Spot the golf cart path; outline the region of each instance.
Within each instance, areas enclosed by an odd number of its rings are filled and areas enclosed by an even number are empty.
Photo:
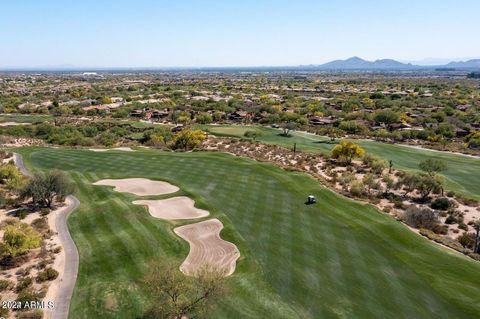
[[[60,283],[54,301],[54,307],[51,311],[46,311],[47,318],[56,319],[68,319],[69,308],[78,273],[79,257],[77,248],[69,232],[67,224],[67,220],[69,216],[80,204],[79,200],[74,195],[69,195],[66,199],[67,205],[61,209],[56,216],[55,221],[59,238],[65,253],[65,262],[63,278],[60,279]],[[33,176],[26,168],[20,154],[14,153],[14,160],[16,165],[22,174],[29,177]]]

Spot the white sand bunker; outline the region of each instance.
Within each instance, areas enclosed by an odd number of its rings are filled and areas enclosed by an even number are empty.
[[[11,126],[26,125],[30,125],[33,123],[29,123],[15,122],[2,122],[1,121],[0,126],[4,127],[2,126]]]
[[[150,214],[154,217],[169,220],[177,220],[186,219],[201,218],[209,215],[208,211],[194,207],[194,202],[191,198],[183,196],[175,197],[162,200],[138,200],[133,202],[133,204],[138,205],[142,205],[147,206]]]
[[[161,181],[156,181],[148,179],[142,178],[129,178],[127,179],[107,179],[98,181],[94,183],[94,185],[113,186],[115,191],[120,192],[130,193],[141,196],[160,195],[172,193],[177,192],[179,188],[169,183]]]
[[[114,150],[120,151],[124,151],[133,152],[134,150],[129,147],[118,147],[116,148],[107,148],[103,149],[97,148],[92,148],[88,149],[91,151],[98,152],[104,152]]]
[[[200,270],[205,267],[210,267],[223,271],[225,276],[231,275],[235,270],[236,264],[236,260],[240,257],[240,253],[236,245],[220,238],[220,232],[224,225],[217,219],[211,219],[209,220],[189,225],[182,226],[174,229],[175,233],[189,243],[190,247],[190,251],[187,257],[180,267],[180,270],[187,275],[194,275]]]

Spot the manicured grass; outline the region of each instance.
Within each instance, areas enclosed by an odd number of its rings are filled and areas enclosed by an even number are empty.
[[[357,140],[356,142],[365,149],[367,153],[370,153],[386,160],[392,160],[395,168],[407,170],[418,170],[418,163],[429,158],[433,158],[441,160],[447,165],[448,169],[442,173],[446,178],[447,184],[447,188],[461,194],[480,200],[480,189],[479,185],[480,175],[480,158],[474,158],[443,152],[439,152],[417,149],[405,146],[365,140]],[[263,134],[257,140],[267,143],[275,144],[290,148],[293,148],[293,143],[298,144],[296,149],[311,152],[329,153],[337,142],[331,142],[328,138],[300,132],[294,132],[291,137],[285,137],[280,134],[282,130],[263,127],[253,126],[212,126],[203,127],[213,134],[225,136],[239,137],[243,137],[244,132],[248,130],[257,130]]]
[[[173,234],[172,230],[177,224],[154,219],[141,207],[130,204],[136,196],[113,192],[111,188],[91,185],[93,181],[105,178],[144,177],[169,181],[181,188],[181,192],[195,199],[200,207],[207,209],[227,226],[221,236],[236,244],[243,255],[237,265],[237,271],[227,281],[232,290],[228,298],[208,318],[476,318],[480,312],[480,264],[432,243],[408,230],[401,224],[371,207],[341,197],[320,186],[317,182],[304,174],[290,173],[270,165],[218,153],[171,153],[149,150],[98,153],[82,150],[33,148],[22,148],[17,151],[24,155],[25,162],[31,169],[62,169],[70,173],[78,187],[77,195],[82,204],[70,217],[69,226],[80,252],[80,272],[71,308],[70,318],[134,318],[142,312],[149,297],[139,283],[146,261],[159,256],[175,259],[179,265],[188,252],[188,245]],[[318,204],[308,206],[303,203],[309,194],[317,195]]]
[[[37,114],[33,115],[27,114],[1,114],[0,117],[0,122],[9,122],[30,123],[39,123],[51,120],[53,120],[53,116],[49,115],[41,115]]]

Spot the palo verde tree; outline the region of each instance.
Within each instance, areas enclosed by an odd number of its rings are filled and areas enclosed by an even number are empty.
[[[149,264],[147,272],[144,276],[143,281],[154,300],[153,305],[148,312],[145,317],[154,319],[161,318],[169,319],[196,318],[207,317],[209,309],[225,296],[226,290],[223,273],[217,270],[208,268],[204,268],[198,272],[193,277],[187,276],[180,272],[177,265],[164,259],[160,259],[154,261]]]
[[[365,153],[364,149],[354,143],[350,141],[344,141],[346,140],[342,141],[332,149],[332,158],[338,159],[346,163],[347,164],[351,164],[353,158],[358,157],[362,157]]]
[[[21,192],[21,198],[26,199],[32,199],[34,205],[38,207],[46,207],[51,208],[54,200],[63,201],[67,195],[73,193],[74,188],[72,183],[69,180],[67,175],[60,171],[51,171],[44,174],[39,173],[35,174]]]
[[[16,222],[8,225],[4,228],[3,241],[0,246],[0,250],[2,255],[14,258],[18,255],[26,254],[29,250],[40,247],[41,241],[41,237],[32,227],[27,224],[19,222]]]
[[[436,174],[446,170],[448,168],[447,167],[444,162],[434,159],[428,159],[419,163],[419,168],[430,176],[435,176]]]
[[[197,130],[185,129],[176,134],[174,137],[171,145],[172,149],[182,149],[186,151],[191,150],[199,146],[207,137],[205,133],[201,130]]]
[[[247,130],[246,132],[245,130],[244,137],[245,137],[253,139],[255,142],[256,140],[256,139],[262,135],[262,133],[256,130]]]

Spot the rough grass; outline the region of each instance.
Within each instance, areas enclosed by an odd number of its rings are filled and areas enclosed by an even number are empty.
[[[431,158],[442,160],[448,167],[447,171],[442,173],[446,178],[448,189],[475,199],[480,200],[480,189],[478,182],[480,179],[480,158],[475,158],[444,152],[445,153],[428,150],[421,150],[405,146],[365,140],[357,140],[356,142],[366,150],[366,152],[377,156],[386,160],[392,160],[395,168],[407,170],[418,170],[418,163],[424,160]],[[230,126],[211,126],[205,127],[212,133],[220,136],[243,137],[244,131],[251,130],[257,130],[263,134],[257,140],[267,143],[276,144],[293,149],[293,144],[297,143],[297,150],[324,153],[329,153],[336,144],[336,142],[331,142],[329,138],[299,132],[295,132],[289,137],[285,137],[280,134],[282,130],[263,127],[253,126]]]
[[[62,169],[68,171],[78,187],[77,194],[82,206],[69,218],[69,226],[80,252],[80,272],[71,308],[70,318],[136,318],[144,309],[148,298],[139,282],[145,263],[158,256],[174,259],[180,265],[188,251],[188,245],[172,233],[173,227],[182,224],[153,219],[144,208],[130,204],[137,196],[112,192],[111,188],[91,185],[93,181],[105,178],[144,177],[169,181],[181,188],[180,194],[191,196],[201,208],[207,209],[226,226],[221,237],[236,244],[242,253],[235,274],[227,280],[231,288],[230,297],[208,317],[213,318],[476,318],[480,310],[480,264],[436,245],[410,231],[390,217],[381,214],[372,207],[357,203],[334,194],[306,175],[286,172],[270,165],[218,153],[170,153],[150,150],[98,153],[80,150],[36,148],[22,148],[17,151],[24,155],[26,164],[33,169]],[[319,202],[315,205],[303,205],[308,194],[314,194]]]

